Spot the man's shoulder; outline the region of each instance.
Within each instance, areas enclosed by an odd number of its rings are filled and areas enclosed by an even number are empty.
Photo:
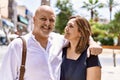
[[[59,38],[63,38],[64,36],[59,33],[51,32],[49,36],[52,37]]]
[[[8,48],[15,50],[17,50],[21,48],[22,46],[22,40],[19,39],[21,38],[14,38],[16,39],[12,40],[8,46]]]
[[[50,35],[49,39],[55,44],[59,44],[60,45],[65,46],[67,43],[66,39],[63,37],[65,36],[58,33],[52,32]]]
[[[30,32],[20,37],[24,38],[26,42],[30,39],[31,39],[33,35],[32,34],[31,32]]]

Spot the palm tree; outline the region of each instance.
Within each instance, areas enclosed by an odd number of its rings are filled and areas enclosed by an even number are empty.
[[[57,18],[56,22],[55,31],[61,33],[61,35],[64,31],[64,29],[67,23],[69,18],[73,13],[74,11],[72,5],[73,5],[70,0],[57,0],[56,6],[58,9],[59,13],[57,14]]]
[[[111,15],[112,17],[112,11],[113,7],[118,6],[120,4],[118,3],[113,0],[108,0],[106,6],[109,7],[110,17],[110,22],[112,18]]]
[[[101,8],[105,5],[103,3],[99,3],[99,1],[97,0],[88,0],[88,2],[84,2],[86,1],[82,2],[85,4],[81,7],[83,8],[87,8],[88,12],[90,9],[91,15],[91,19],[93,19],[95,10],[95,8]]]
[[[118,37],[118,44],[116,44],[120,46],[120,11],[118,11],[115,15],[115,19],[110,22],[114,25],[110,28],[110,32],[114,34],[114,35]]]
[[[50,0],[41,0],[41,5],[49,5],[50,7]]]

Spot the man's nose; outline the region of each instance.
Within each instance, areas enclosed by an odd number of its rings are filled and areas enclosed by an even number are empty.
[[[49,25],[50,23],[49,19],[48,19],[45,21],[46,25]]]

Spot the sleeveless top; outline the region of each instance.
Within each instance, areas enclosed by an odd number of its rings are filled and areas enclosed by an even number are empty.
[[[67,59],[66,56],[67,51],[67,47],[66,47],[64,48],[63,49],[63,61],[61,67],[61,75],[60,80],[86,80],[86,71],[88,67],[99,66],[101,66],[98,56],[90,55],[89,59],[88,57],[87,59],[87,49],[81,54],[77,60]]]

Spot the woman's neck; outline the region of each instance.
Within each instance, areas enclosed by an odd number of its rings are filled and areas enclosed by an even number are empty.
[[[70,49],[75,50],[78,43],[79,39],[74,39],[76,40],[70,40]]]

